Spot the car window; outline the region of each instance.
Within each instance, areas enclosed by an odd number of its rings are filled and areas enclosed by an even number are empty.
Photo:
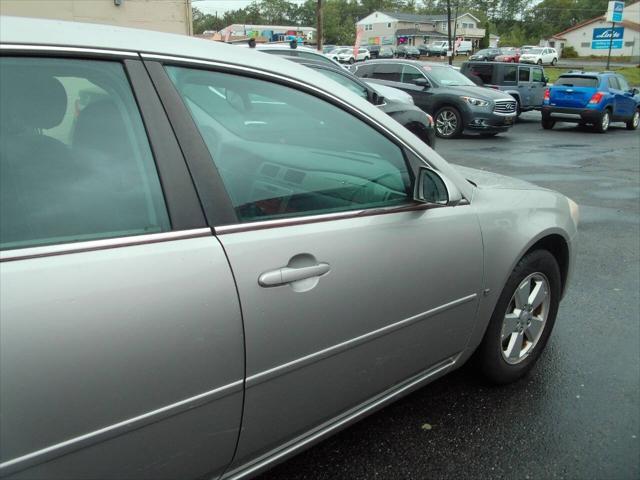
[[[554,85],[572,86],[579,87],[591,87],[593,88],[598,87],[599,82],[597,77],[588,77],[580,75],[581,76],[562,76],[557,79]]]
[[[312,66],[314,69],[328,77],[357,94],[363,98],[368,99],[368,93],[367,89],[352,79],[347,76],[335,71],[322,68],[316,68]]]
[[[374,71],[372,77],[377,79],[400,82],[401,80],[402,65],[395,63],[383,63],[381,64],[375,64]]]
[[[618,76],[616,77],[620,86],[620,89],[624,91],[628,91],[631,89],[630,88],[625,78],[621,76]]]
[[[543,82],[543,73],[542,69],[538,68],[532,68],[531,77],[531,81],[534,82]]]
[[[298,51],[297,56],[301,58],[304,58],[320,62],[333,66],[336,66],[336,64],[328,58],[323,55],[321,55],[309,52],[303,51]]]
[[[169,75],[191,113],[212,156],[241,222],[401,205],[412,201],[410,172],[401,149],[367,124],[338,107],[307,93],[275,83],[237,75],[176,67],[166,67]]]
[[[4,57],[0,59],[0,216],[0,248],[9,249],[160,232],[170,230],[170,224],[150,147],[138,109],[122,65],[115,62],[62,59]]]
[[[493,70],[494,66],[490,64],[472,64],[469,68],[467,75],[481,79],[483,84],[493,84]]]
[[[354,72],[356,76],[364,78],[374,78],[374,69],[375,65],[373,64],[370,64],[366,65],[358,65],[355,70]]]
[[[529,82],[530,72],[530,68],[528,67],[519,67],[519,69],[518,78],[520,82]]]
[[[616,77],[611,76],[611,77],[608,78],[608,82],[609,88],[617,90],[620,90],[620,85],[619,87],[618,81]]]
[[[503,68],[503,82],[506,83],[516,83],[517,81],[517,66],[513,65],[505,65]]]
[[[414,83],[415,80],[420,79],[425,79],[425,76],[416,68],[412,66],[408,65],[403,65],[402,76],[402,83]]]

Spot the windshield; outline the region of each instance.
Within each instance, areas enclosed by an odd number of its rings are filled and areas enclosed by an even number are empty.
[[[458,71],[450,67],[434,67],[427,70],[428,76],[441,86],[475,86],[475,84],[469,79]]]
[[[542,49],[538,48],[532,48],[534,49],[530,49],[526,52],[529,54],[540,54],[542,53]]]

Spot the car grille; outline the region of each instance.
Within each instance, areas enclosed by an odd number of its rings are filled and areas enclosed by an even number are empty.
[[[516,112],[516,100],[495,100],[494,113],[508,114]]]

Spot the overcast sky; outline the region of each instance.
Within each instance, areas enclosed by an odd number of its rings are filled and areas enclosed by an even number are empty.
[[[229,10],[233,10],[246,7],[251,3],[251,0],[192,0],[192,6],[197,8],[205,14],[216,14],[220,15]],[[288,0],[297,3],[303,3],[303,0]]]

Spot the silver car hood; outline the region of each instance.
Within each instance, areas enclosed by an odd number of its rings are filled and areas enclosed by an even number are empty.
[[[461,175],[481,189],[506,189],[529,190],[546,190],[548,189],[536,185],[526,181],[511,177],[482,170],[475,169],[454,164],[450,164],[456,168]]]

